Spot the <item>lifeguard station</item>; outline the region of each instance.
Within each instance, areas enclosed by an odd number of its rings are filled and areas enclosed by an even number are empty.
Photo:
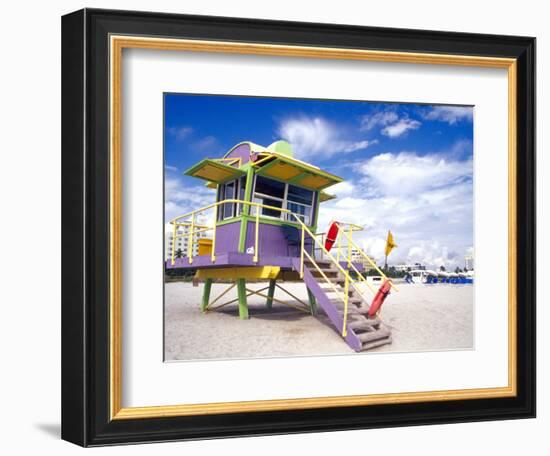
[[[284,141],[278,141],[266,147],[249,142],[239,143],[227,152],[223,158],[206,158],[187,170],[184,174],[206,181],[206,185],[216,191],[216,199],[212,204],[171,220],[174,238],[188,236],[187,249],[183,257],[177,257],[174,243],[171,258],[166,261],[166,268],[196,269],[195,281],[205,282],[201,308],[205,312],[213,311],[232,303],[238,302],[238,314],[241,319],[249,319],[248,296],[255,295],[265,298],[267,307],[271,308],[274,302],[287,305],[315,315],[319,304],[336,329],[354,350],[359,351],[391,343],[391,334],[379,317],[380,307],[393,284],[353,239],[353,233],[363,227],[336,221],[337,237],[331,240],[335,248],[327,251],[325,233],[317,233],[318,216],[321,204],[336,197],[324,191],[343,179],[293,157],[291,145]],[[362,275],[363,262],[352,262],[352,251],[377,270],[384,280],[377,291]],[[302,280],[307,288],[309,302],[304,302],[288,291],[279,282],[285,280]],[[215,299],[210,298],[213,280],[229,282],[227,288]],[[269,285],[259,290],[248,289],[247,281],[268,281]],[[275,297],[276,288],[289,295],[296,304],[290,304]],[[237,287],[237,299],[221,302],[223,298],[233,287]]]

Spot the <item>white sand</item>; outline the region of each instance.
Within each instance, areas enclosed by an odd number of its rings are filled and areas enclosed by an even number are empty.
[[[241,321],[238,317],[237,303],[231,304],[215,312],[202,313],[199,308],[204,285],[194,287],[189,282],[173,282],[165,285],[165,360],[177,360],[326,355],[355,353],[338,334],[321,310],[316,317],[277,303],[270,309],[266,309],[264,297],[252,296],[248,298],[250,319]],[[432,285],[409,284],[400,283],[399,291],[388,296],[383,308],[382,319],[392,329],[393,343],[364,353],[391,351],[395,352],[467,349],[473,348],[473,286],[444,284]],[[287,283],[281,284],[299,298],[307,302],[306,286],[302,283]],[[227,284],[213,284],[211,300],[227,288]],[[284,301],[295,302],[277,288],[275,297]],[[220,303],[237,297],[235,288],[222,298]],[[267,286],[266,282],[248,285],[252,290]]]

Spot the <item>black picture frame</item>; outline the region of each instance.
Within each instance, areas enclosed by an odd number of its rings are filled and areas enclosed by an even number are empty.
[[[64,16],[62,20],[62,438],[82,446],[208,438],[325,431],[507,419],[535,417],[535,107],[535,38],[489,35],[216,17],[89,9],[85,9]],[[113,34],[245,42],[458,55],[517,58],[517,221],[517,285],[517,393],[515,397],[323,408],[311,409],[119,420],[110,420],[109,283],[109,37]]]

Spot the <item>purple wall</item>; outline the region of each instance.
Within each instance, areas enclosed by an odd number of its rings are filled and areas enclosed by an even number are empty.
[[[241,166],[249,161],[250,153],[250,147],[249,145],[245,143],[238,146],[229,153],[226,158],[241,158]]]
[[[217,227],[216,232],[216,241],[215,252],[216,254],[232,252],[238,252],[239,236],[241,223],[239,219],[239,221],[232,223],[227,224]]]
[[[298,246],[293,242],[289,243],[285,236],[285,232],[281,226],[262,223],[260,221],[259,232],[259,253],[260,257],[277,257],[300,256],[300,250],[299,244],[301,241],[301,231],[297,229],[297,237],[293,240],[298,242]],[[255,222],[248,222],[245,249],[255,246]],[[310,240],[308,240],[306,234],[306,244],[310,244]]]
[[[260,223],[259,230],[259,255],[265,257],[277,257],[300,256],[299,245],[294,245],[290,244],[285,236],[285,232],[281,226],[262,223]],[[216,240],[216,255],[238,251],[241,221],[239,221],[223,225],[217,227]],[[245,245],[245,253],[247,248],[255,246],[255,222],[248,221],[247,234]],[[299,244],[301,240],[301,234],[299,229],[295,238]],[[311,240],[308,239],[306,234],[306,244],[311,244]]]

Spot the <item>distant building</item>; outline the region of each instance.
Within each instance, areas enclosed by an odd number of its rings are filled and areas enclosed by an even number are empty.
[[[411,264],[400,263],[395,266],[396,271],[400,271],[405,272],[409,270],[425,270],[426,266],[422,265],[421,263],[417,263]]]
[[[352,249],[351,252],[351,260],[352,262],[362,264],[365,272],[375,269],[375,268],[363,255],[358,249]]]
[[[364,259],[364,258],[360,251],[356,249],[352,249],[351,252],[351,261],[357,263],[363,263]]]
[[[174,239],[172,226],[168,224],[165,231],[165,260],[171,259],[173,247],[175,243],[174,253],[181,249],[181,257],[188,257],[189,237],[189,227],[180,227],[175,240]],[[207,237],[205,232],[196,233],[193,237],[192,255],[194,256],[198,254],[198,239],[201,238]]]
[[[470,270],[474,270],[474,256],[472,255],[466,255],[465,258],[465,268],[470,271]]]

